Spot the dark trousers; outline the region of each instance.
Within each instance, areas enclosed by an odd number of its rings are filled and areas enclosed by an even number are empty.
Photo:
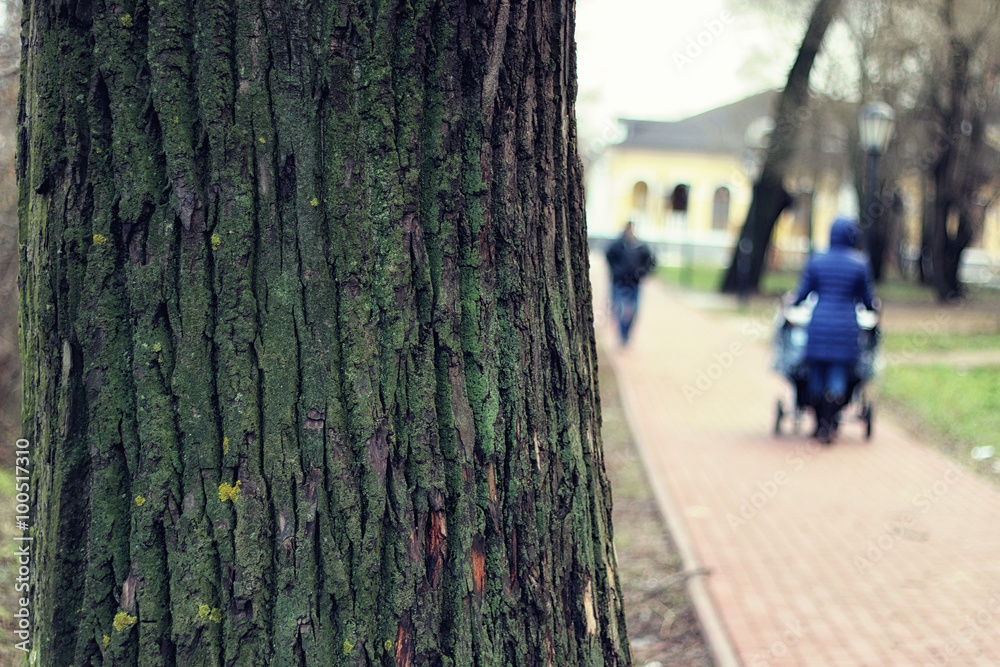
[[[840,404],[847,402],[847,389],[850,364],[839,362],[832,362],[809,360],[809,378],[808,389],[811,400],[815,406],[825,396],[829,395],[830,399]]]

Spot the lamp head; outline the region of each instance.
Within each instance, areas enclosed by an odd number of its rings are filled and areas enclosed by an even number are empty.
[[[863,106],[859,112],[860,143],[866,152],[881,155],[885,153],[893,134],[895,123],[895,115],[891,107],[883,102],[872,102]]]

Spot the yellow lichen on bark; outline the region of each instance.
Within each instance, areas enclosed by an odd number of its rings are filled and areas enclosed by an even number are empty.
[[[219,485],[219,497],[220,501],[225,502],[228,500],[235,503],[239,495],[241,485],[241,481],[238,480],[234,485],[224,482]]]

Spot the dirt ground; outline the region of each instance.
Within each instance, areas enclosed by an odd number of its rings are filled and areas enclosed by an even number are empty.
[[[993,304],[981,300],[945,306],[930,305],[926,306],[919,306],[908,304],[888,304],[883,313],[882,323],[886,330],[902,332],[909,331],[931,333],[942,331],[957,333],[994,333],[1000,330],[1000,313]]]
[[[608,360],[601,358],[599,362],[605,462],[613,493],[613,521],[616,551],[635,667],[710,667],[713,663],[686,590],[682,564],[666,530],[623,413],[618,388]]]

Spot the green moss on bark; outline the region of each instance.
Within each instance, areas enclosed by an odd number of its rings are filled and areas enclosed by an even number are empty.
[[[42,663],[123,665],[628,664],[610,547],[609,493],[601,466],[580,176],[564,109],[573,100],[570,14],[556,6],[417,1],[293,5],[170,1],[93,6],[89,14],[29,8],[19,161],[26,431],[39,446],[38,523],[50,538],[39,562],[46,573],[35,590]],[[120,613],[137,621],[119,632],[109,630]]]

